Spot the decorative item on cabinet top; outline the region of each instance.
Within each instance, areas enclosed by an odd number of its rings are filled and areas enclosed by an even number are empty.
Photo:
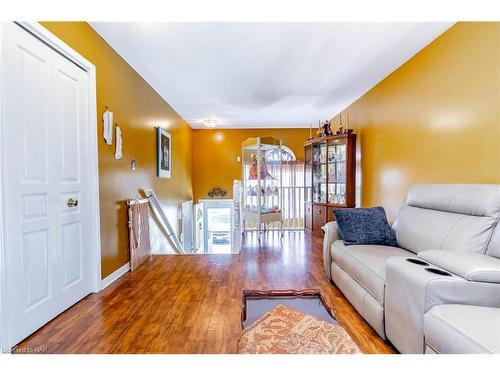
[[[350,128],[350,122],[349,113],[347,113],[347,124],[344,128],[342,121],[342,112],[339,115],[339,128],[335,133],[332,129],[332,120],[327,120],[321,123],[321,120],[318,120],[318,129],[316,133],[318,137],[326,137],[334,135],[338,135],[349,134],[353,133],[353,129]],[[309,141],[313,140],[312,133],[312,123],[310,123],[310,132],[308,140]]]
[[[305,144],[305,167],[304,171],[305,191],[305,205],[306,221],[305,226],[306,230],[319,235],[323,234],[321,227],[329,221],[333,220],[332,208],[349,208],[355,206],[356,134],[345,131],[341,134],[310,139]]]

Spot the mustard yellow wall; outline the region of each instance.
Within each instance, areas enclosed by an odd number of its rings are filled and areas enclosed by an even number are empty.
[[[352,126],[358,134],[359,165],[361,190],[361,202],[363,206],[384,205],[392,219],[410,185],[417,183],[500,183],[500,23],[458,23],[344,111],[349,113]],[[125,200],[135,196],[142,187],[154,187],[172,221],[177,225],[177,212],[182,201],[207,197],[207,192],[217,185],[231,193],[232,181],[241,176],[241,164],[235,160],[241,152],[241,142],[248,137],[271,136],[279,138],[296,153],[298,159],[303,159],[303,144],[309,135],[309,129],[191,130],[183,120],[150,86],[84,22],[41,22],[44,26],[97,66],[98,133],[102,132],[101,114],[107,104],[122,128],[124,140],[124,159],[114,160],[114,147],[106,146],[99,135],[99,161],[102,247],[102,272],[103,278],[128,261]],[[168,129],[173,136],[173,179],[156,179],[155,140],[154,127],[159,125]],[[132,173],[129,166],[131,157],[137,159],[138,169]]]
[[[500,23],[458,23],[446,32],[344,111],[349,113],[352,126],[358,134],[361,156],[361,205],[366,206],[383,205],[387,209],[389,217],[393,218],[409,187],[417,183],[500,183]]]
[[[96,66],[97,82],[98,131],[99,139],[98,145],[99,167],[102,261],[102,276],[104,277],[128,262],[128,244],[126,200],[137,196],[139,189],[153,187],[172,221],[177,226],[177,215],[181,202],[192,199],[191,162],[191,128],[86,22],[41,22],[45,27],[90,61]],[[168,129],[172,136],[173,157],[172,176],[170,180],[156,178],[155,125]],[[123,141],[123,160],[114,160],[114,145],[106,146],[102,137],[102,111],[108,106],[122,129]],[[130,163],[131,158],[137,159],[137,169],[131,172]],[[154,243],[158,243],[158,238],[153,238]]]
[[[303,160],[304,148],[304,143],[309,136],[309,129],[240,129],[210,130],[193,130],[193,190],[195,202],[199,199],[209,198],[207,194],[213,187],[220,187],[228,192],[228,197],[232,197],[232,186],[234,179],[241,179],[241,163],[237,162],[236,158],[241,155],[241,142],[250,137],[262,137],[271,136],[282,140],[282,144],[292,149],[298,160]]]

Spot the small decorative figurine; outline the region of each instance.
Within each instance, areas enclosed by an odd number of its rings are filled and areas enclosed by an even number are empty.
[[[210,198],[218,198],[226,196],[227,193],[228,192],[218,187],[216,187],[207,193]]]
[[[252,161],[251,164],[248,177],[249,180],[257,180],[257,156],[254,154],[250,155]],[[272,175],[268,172],[267,165],[264,157],[263,156],[261,160],[260,173],[260,179],[274,179]]]
[[[347,121],[347,125],[344,129],[344,127],[342,124],[342,113],[340,113],[339,118],[339,129],[335,132],[336,135],[349,134],[353,132],[353,129],[350,129],[349,126],[349,115],[348,113]]]
[[[321,122],[322,121],[318,120],[318,125],[317,136],[320,137],[322,136],[322,129]]]
[[[350,128],[350,116],[348,111],[347,116],[347,124],[346,133],[349,134],[353,132],[353,129]]]
[[[328,136],[333,135],[333,132],[331,128],[331,124],[329,121],[325,121],[322,126],[321,136]]]

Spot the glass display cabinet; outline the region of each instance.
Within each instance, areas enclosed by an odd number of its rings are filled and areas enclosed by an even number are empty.
[[[310,139],[305,144],[305,229],[319,235],[323,233],[321,227],[333,219],[332,208],[349,208],[355,206],[356,134],[351,133]]]
[[[282,215],[281,211],[282,183],[282,145],[281,140],[270,137],[263,138],[249,138],[242,143],[242,171],[243,175],[242,200],[242,233],[249,229],[256,229],[260,236],[262,229],[277,228],[282,232]]]

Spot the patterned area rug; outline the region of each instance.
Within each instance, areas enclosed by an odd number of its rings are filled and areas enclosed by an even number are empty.
[[[284,305],[278,305],[266,313],[252,325],[244,330],[238,344],[238,350],[240,354],[361,354],[360,350],[343,328],[338,325],[328,323]]]

